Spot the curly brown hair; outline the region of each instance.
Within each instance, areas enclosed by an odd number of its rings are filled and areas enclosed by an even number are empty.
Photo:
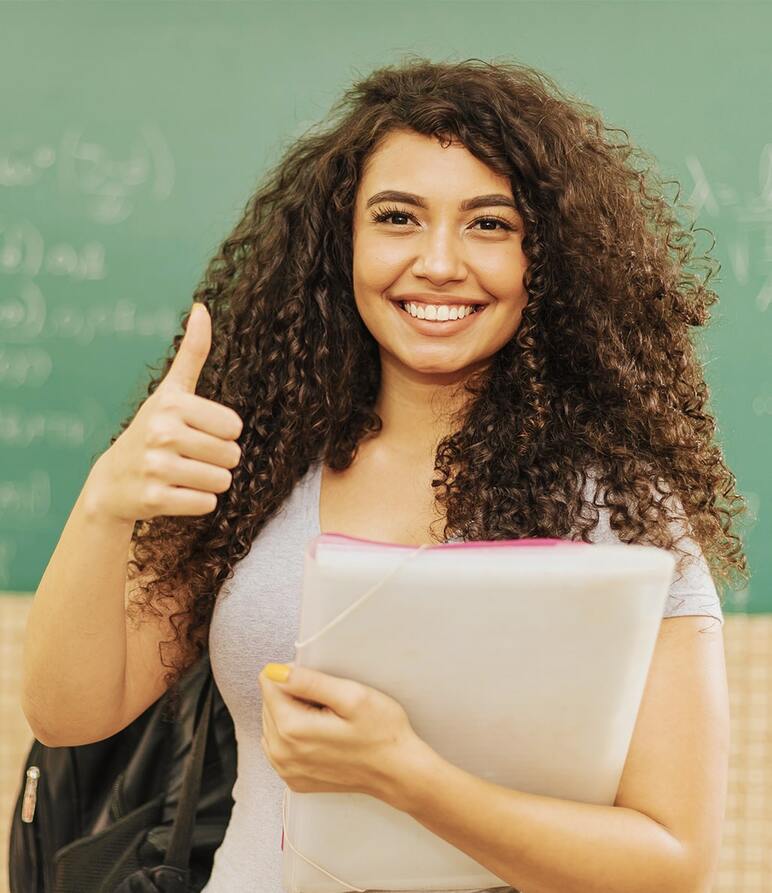
[[[352,214],[362,165],[389,132],[405,129],[445,141],[457,140],[493,170],[508,177],[523,222],[528,300],[516,335],[496,353],[487,369],[464,384],[470,398],[455,432],[440,442],[435,457],[435,498],[445,515],[445,538],[489,539],[553,537],[588,541],[599,512],[583,513],[585,483],[590,469],[603,492],[611,527],[623,542],[676,548],[673,523],[685,516],[720,588],[734,568],[745,583],[749,574],[739,535],[730,531],[732,517],[747,510],[713,437],[717,425],[707,406],[709,394],[688,328],[706,325],[718,295],[706,286],[717,262],[709,258],[706,279],[686,270],[695,248],[694,227],[680,224],[663,188],[649,155],[630,145],[626,130],[606,127],[596,109],[569,95],[541,71],[510,61],[437,62],[412,56],[360,79],[333,106],[328,121],[305,132],[267,174],[203,275],[193,298],[207,306],[212,322],[212,346],[196,392],[235,410],[243,420],[242,460],[213,512],[203,516],[157,517],[135,523],[129,574],[145,577],[129,609],[159,616],[158,604],[172,598],[174,638],[160,647],[172,704],[180,677],[205,651],[216,594],[262,529],[315,460],[341,471],[352,463],[359,443],[382,428],[374,406],[380,383],[379,348],[358,313],[352,290]],[[166,360],[146,388],[149,396],[164,378],[181,343],[189,312]],[[164,662],[163,646],[174,647],[171,663]]]

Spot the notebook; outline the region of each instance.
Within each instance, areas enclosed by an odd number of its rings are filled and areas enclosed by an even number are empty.
[[[614,804],[675,567],[672,553],[650,545],[594,544],[555,539],[459,542],[415,547],[322,533],[309,541],[305,552],[299,632],[294,663],[373,686],[403,705],[417,734],[446,760],[492,782],[526,792],[589,803]],[[284,789],[282,851],[283,884],[287,893],[341,893],[353,890],[477,890],[507,883],[409,815],[365,793],[297,792]]]

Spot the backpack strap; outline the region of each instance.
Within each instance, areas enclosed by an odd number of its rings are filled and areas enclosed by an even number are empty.
[[[207,693],[205,703],[195,732],[188,764],[183,781],[178,807],[173,826],[170,842],[164,862],[165,866],[177,868],[183,872],[187,872],[190,855],[195,818],[200,792],[205,752],[211,715],[213,695],[213,678],[210,668],[207,680]]]

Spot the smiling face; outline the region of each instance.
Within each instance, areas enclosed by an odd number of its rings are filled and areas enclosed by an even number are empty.
[[[523,222],[515,207],[509,180],[491,170],[457,141],[445,149],[438,140],[406,130],[390,133],[368,160],[358,186],[353,223],[353,281],[356,306],[366,326],[380,346],[382,367],[395,365],[412,378],[428,376],[436,384],[452,383],[483,366],[516,333],[527,298],[522,278],[528,263],[522,250]],[[448,304],[448,310],[436,308],[437,321],[415,319],[399,305],[407,298],[416,304]],[[472,316],[452,321],[460,305],[483,305]],[[430,318],[436,310],[421,308],[416,312]]]

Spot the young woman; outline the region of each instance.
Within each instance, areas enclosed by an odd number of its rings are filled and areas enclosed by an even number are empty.
[[[524,893],[707,892],[717,866],[728,769],[728,703],[717,580],[748,573],[739,537],[729,528],[743,501],[712,437],[716,427],[689,328],[705,325],[717,296],[688,267],[695,240],[678,222],[652,170],[633,166],[638,150],[610,136],[595,109],[567,96],[548,76],[517,63],[411,61],[374,71],[345,92],[326,125],[304,134],[269,174],[207,270],[173,353],[87,478],[33,602],[25,646],[25,713],[44,744],[85,743],[115,733],[147,708],[208,648],[215,678],[234,719],[239,750],[235,805],[205,893],[281,892],[282,791],[361,791],[401,809]],[[259,670],[266,662],[293,661],[305,543],[320,530],[413,545],[443,541],[543,537],[650,544],[675,551],[679,560],[616,803],[607,807],[526,794],[479,779],[444,760],[416,735],[401,704],[368,686],[295,666],[284,683]]]

